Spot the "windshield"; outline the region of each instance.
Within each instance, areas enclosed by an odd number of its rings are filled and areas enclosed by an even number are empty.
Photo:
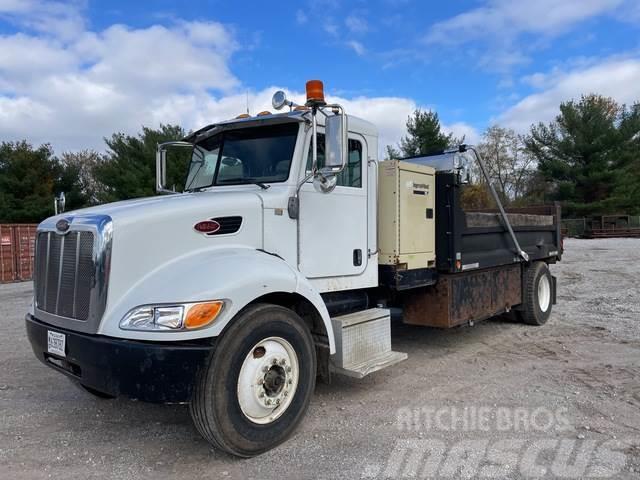
[[[216,185],[228,185],[285,182],[288,178],[298,131],[298,123],[285,123],[276,125],[254,127],[225,131],[211,137],[196,145],[194,149],[185,186],[187,190],[195,190]]]

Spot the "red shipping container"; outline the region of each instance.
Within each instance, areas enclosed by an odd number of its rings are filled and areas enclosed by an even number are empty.
[[[36,229],[37,225],[33,224],[4,224],[0,226],[0,283],[31,280],[33,275]]]

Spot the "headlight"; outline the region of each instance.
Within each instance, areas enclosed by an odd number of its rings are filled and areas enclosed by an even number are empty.
[[[160,331],[177,331],[201,328],[211,324],[221,312],[224,305],[224,301],[191,303],[168,306],[164,305],[148,305],[137,307],[128,312],[120,322],[120,328],[127,330]]]

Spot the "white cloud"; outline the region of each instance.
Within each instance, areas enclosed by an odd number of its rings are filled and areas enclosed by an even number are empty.
[[[532,49],[543,47],[547,40],[569,31],[578,24],[601,15],[619,15],[621,11],[637,0],[540,0],[532,1],[494,0],[484,0],[483,5],[436,23],[430,27],[423,39],[427,45],[455,48],[456,53],[472,57],[483,70],[505,73],[517,66],[529,63]],[[460,49],[460,45],[469,45],[469,49]]]
[[[0,36],[0,141],[26,139],[35,144],[51,142],[56,152],[86,148],[105,149],[103,138],[117,131],[136,135],[143,125],[154,127],[162,123],[180,124],[188,131],[216,121],[232,118],[246,110],[247,95],[245,89],[229,67],[231,56],[241,48],[231,29],[217,22],[188,22],[176,20],[170,25],[157,25],[137,29],[122,25],[113,25],[101,31],[80,30],[69,36],[67,32],[48,33],[45,39],[37,31]],[[388,144],[396,144],[405,133],[406,118],[420,105],[410,98],[360,96],[350,98],[346,96],[327,97],[344,105],[348,113],[362,117],[378,126],[380,152]],[[27,22],[33,15],[33,5],[43,2],[12,3],[0,0],[0,15],[12,15],[12,22]],[[248,93],[249,107],[252,114],[271,109],[271,95],[280,87],[275,86]],[[472,129],[463,123],[443,127],[448,131],[470,136]],[[354,41],[348,45],[358,54],[366,53],[362,44]],[[289,91],[290,98],[303,101],[303,92]],[[58,17],[67,18],[65,12]]]
[[[36,31],[46,36],[52,36],[64,39],[70,39],[81,33],[84,29],[86,24],[80,10],[81,4],[77,1],[64,2],[41,0],[0,0],[0,19],[4,19],[23,28]]]
[[[115,131],[137,132],[142,124],[169,122],[175,115],[162,118],[156,114],[168,102],[182,104],[191,103],[193,119],[202,107],[194,99],[205,101],[212,95],[222,95],[234,91],[241,84],[228,67],[229,58],[238,47],[232,34],[224,25],[213,22],[179,22],[171,27],[157,25],[144,29],[132,29],[122,25],[114,25],[101,32],[82,31],[72,41],[65,38],[43,38],[22,33],[0,37],[0,137],[4,140],[27,138],[34,143],[52,142],[56,149],[104,148],[103,137]],[[187,121],[186,128],[196,127],[191,121]]]
[[[442,130],[447,133],[452,133],[458,139],[463,139],[464,143],[473,145],[478,144],[481,138],[481,135],[476,128],[464,122],[457,122],[450,124],[442,124]]]
[[[154,26],[144,29],[132,29],[122,25],[112,26],[101,32],[85,32],[72,42],[50,41],[22,34],[0,37],[0,138],[7,140],[26,138],[36,144],[50,141],[57,151],[87,148],[104,149],[103,137],[117,131],[136,134],[142,125],[156,126],[160,123],[175,123],[191,130],[209,123],[234,117],[246,109],[247,94],[228,67],[229,57],[238,47],[233,36],[223,25],[215,23],[182,22],[172,27]],[[348,112],[371,121],[379,128],[381,150],[387,144],[395,144],[405,132],[406,119],[418,105],[411,99],[395,97],[360,97],[353,98],[328,97],[345,105]],[[274,86],[248,94],[251,114],[271,109],[271,95],[280,87]],[[289,95],[302,101],[304,93],[292,91]]]
[[[623,4],[623,0],[565,0],[560,2],[556,0],[539,0],[532,2],[515,2],[511,0],[488,0],[484,6],[473,9],[433,25],[426,36],[426,41],[430,43],[447,44],[451,45],[460,44],[478,38],[485,38],[489,36],[510,36],[522,33],[538,33],[548,35],[554,35],[562,32],[579,22],[611,10]]]
[[[347,43],[345,44],[354,51],[357,55],[362,56],[366,53],[366,50],[364,46],[360,42],[353,40],[345,42]]]
[[[339,29],[338,24],[334,23],[332,19],[329,19],[323,24],[323,28],[325,32],[334,37],[338,36]]]
[[[617,102],[629,104],[640,100],[640,58],[612,58],[584,67],[579,67],[563,73],[557,69],[548,74],[539,73],[526,77],[526,82],[531,85],[545,89],[524,98],[501,114],[497,120],[499,124],[512,128],[521,133],[527,132],[531,124],[541,121],[546,122],[553,120],[559,113],[559,106],[561,102],[576,99],[585,94],[596,93],[614,98]]]
[[[353,14],[348,16],[345,20],[345,24],[350,32],[357,34],[365,33],[369,30],[369,26],[367,21],[359,15]]]

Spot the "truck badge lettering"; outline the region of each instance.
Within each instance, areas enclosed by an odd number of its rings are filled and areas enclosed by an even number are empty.
[[[194,230],[200,233],[208,234],[212,234],[217,232],[221,227],[220,223],[214,220],[208,220],[199,222],[194,225]]]

